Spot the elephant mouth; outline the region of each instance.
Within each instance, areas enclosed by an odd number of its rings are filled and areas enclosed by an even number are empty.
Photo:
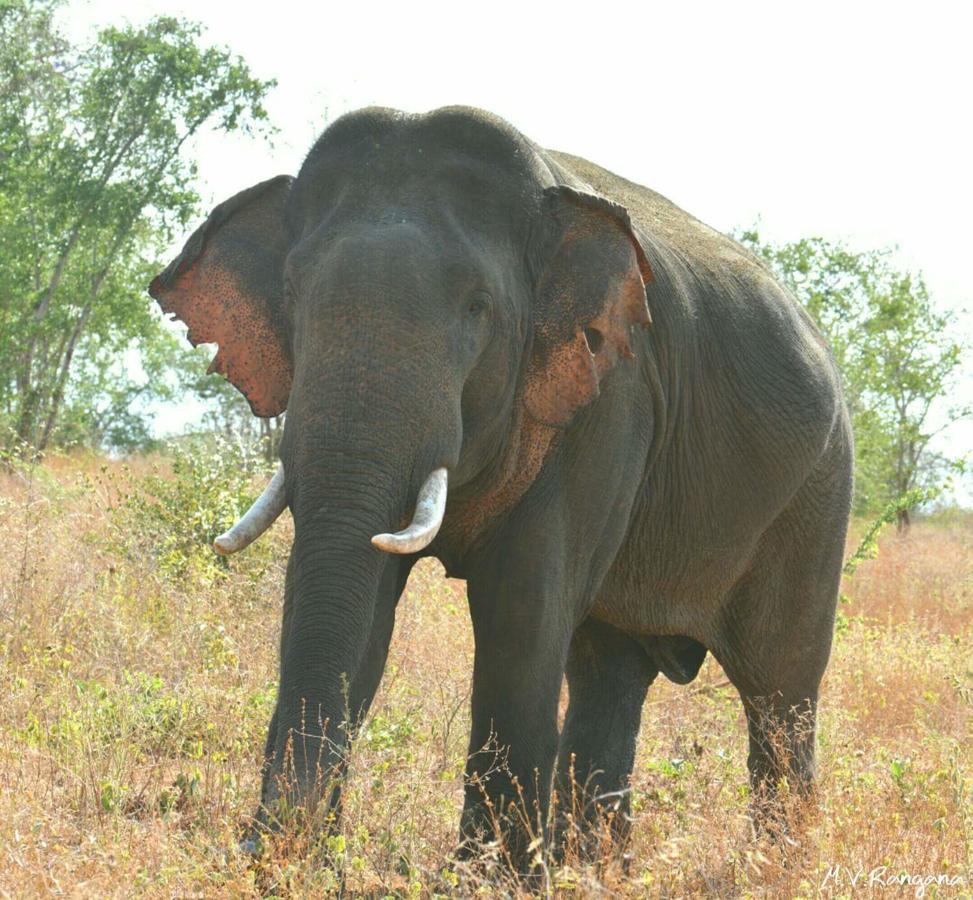
[[[404,529],[398,532],[377,534],[371,538],[371,543],[377,548],[387,552],[399,554],[412,554],[425,549],[434,539],[440,530],[444,517],[447,497],[448,471],[444,466],[432,471],[418,492],[415,510],[411,523]]]
[[[420,552],[434,540],[440,529],[444,518],[448,489],[448,470],[443,466],[432,471],[419,490],[412,521],[401,531],[373,535],[371,542],[376,548],[390,553],[404,555]],[[230,555],[243,550],[269,529],[287,506],[284,470],[282,463],[267,486],[250,508],[228,531],[216,538],[213,545],[216,552],[222,555]]]

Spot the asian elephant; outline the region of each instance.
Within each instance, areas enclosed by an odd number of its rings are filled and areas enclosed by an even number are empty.
[[[517,865],[526,866],[526,839],[509,804],[517,797],[547,823],[552,785],[586,784],[586,822],[612,821],[620,839],[626,832],[628,793],[643,700],[658,672],[681,684],[693,680],[709,650],[740,693],[749,723],[749,768],[756,795],[771,795],[782,774],[805,790],[813,779],[815,708],[830,649],[852,485],[852,437],[835,362],[809,317],[752,254],[655,193],[575,156],[541,149],[500,118],[476,109],[450,106],[421,116],[374,107],[343,116],[323,131],[297,174],[264,181],[219,204],[149,289],[165,311],[186,322],[190,341],[220,344],[212,366],[245,394],[256,416],[287,414],[276,477],[248,514],[216,543],[224,554],[243,548],[289,506],[296,528],[287,573],[280,651],[280,691],[267,738],[261,816],[270,821],[282,798],[301,808],[340,802],[335,784],[354,725],[367,710],[382,676],[399,596],[417,558],[435,555],[451,576],[466,580],[475,641],[468,784],[460,829],[460,853],[474,853],[478,837],[493,837],[492,805]],[[571,700],[559,733],[557,700],[565,674]]]

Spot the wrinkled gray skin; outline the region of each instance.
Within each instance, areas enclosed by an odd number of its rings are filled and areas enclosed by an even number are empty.
[[[373,548],[369,536],[403,526],[423,479],[438,465],[450,469],[449,505],[440,535],[426,551],[466,581],[476,642],[468,786],[461,824],[461,852],[472,853],[473,836],[491,834],[483,791],[501,811],[518,783],[546,821],[551,784],[565,785],[569,769],[587,789],[589,822],[610,813],[620,840],[626,833],[627,787],[643,701],[659,672],[682,684],[694,679],[708,649],[739,691],[749,721],[749,769],[758,796],[769,796],[780,773],[806,790],[812,781],[815,707],[829,653],[851,488],[852,440],[834,361],[809,318],[751,255],[656,194],[576,157],[537,148],[503,121],[475,109],[451,108],[419,116],[372,108],[340,118],[315,144],[297,177],[260,187],[282,202],[282,214],[267,213],[251,240],[261,272],[238,271],[262,290],[294,371],[281,452],[296,533],[288,569],[281,642],[280,695],[268,734],[261,816],[266,820],[283,790],[298,804],[339,801],[330,772],[340,772],[348,737],[343,684],[355,722],[366,712],[382,675],[399,596],[417,556],[393,556]],[[573,398],[571,384],[530,408],[531,373],[592,322],[634,264],[636,241],[653,273],[645,289],[653,325],[631,330],[632,358],[607,359],[594,392]],[[556,254],[572,216],[595,216],[601,237],[568,264]],[[566,673],[571,701],[562,730],[557,725],[558,691]],[[515,863],[526,866],[524,837],[505,821]],[[242,200],[236,197],[215,213],[207,241]],[[496,764],[495,746],[503,748],[507,770],[473,783]],[[790,749],[782,758],[767,739],[781,727]],[[612,350],[589,329],[591,359]],[[572,270],[552,290],[558,264]],[[572,377],[554,364],[545,377]]]

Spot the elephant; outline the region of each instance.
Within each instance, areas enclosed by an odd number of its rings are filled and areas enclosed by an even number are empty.
[[[692,681],[711,652],[740,695],[747,719],[752,797],[776,797],[783,777],[807,795],[812,792],[818,689],[830,652],[852,488],[853,441],[836,363],[810,317],[756,256],[659,195],[576,156],[541,148],[499,117],[471,107],[446,107],[422,115],[371,107],[343,115],[320,134],[295,177],[282,175],[249,187],[217,206],[148,289],[163,310],[187,324],[189,341],[219,344],[212,366],[244,393],[255,416],[286,415],[277,472],[254,507],[215,544],[222,554],[245,548],[289,506],[295,524],[284,595],[278,696],[266,743],[258,821],[271,828],[281,808],[340,814],[340,784],[349,746],[382,678],[400,594],[417,559],[436,556],[450,577],[465,579],[475,644],[469,753],[457,853],[475,857],[483,839],[502,838],[516,869],[531,867],[524,808],[554,848],[566,833],[551,800],[582,784],[578,829],[607,828],[623,846],[631,827],[629,791],[643,702],[659,672],[680,685]],[[559,697],[565,677],[570,701],[559,729]]]

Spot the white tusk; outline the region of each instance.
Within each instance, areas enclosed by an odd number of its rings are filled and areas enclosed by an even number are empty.
[[[397,533],[384,533],[373,536],[371,541],[374,546],[389,553],[408,554],[417,552],[428,546],[435,538],[442,524],[446,505],[448,473],[446,468],[437,468],[429,475],[419,491],[414,515],[411,523],[407,528]]]
[[[280,465],[267,487],[246,513],[227,531],[215,539],[213,546],[217,553],[224,555],[230,555],[243,549],[263,534],[281,514],[287,505],[285,493],[283,465]]]

